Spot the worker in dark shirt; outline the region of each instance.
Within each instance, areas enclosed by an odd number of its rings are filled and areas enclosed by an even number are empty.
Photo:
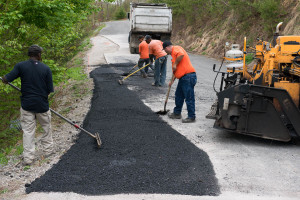
[[[21,78],[21,110],[20,108],[21,116],[21,124],[23,132],[23,159],[24,165],[31,165],[35,158],[35,141],[34,143],[36,124],[36,118],[44,130],[44,134],[41,138],[41,145],[42,145],[45,157],[47,157],[53,154],[53,141],[51,127],[51,113],[49,109],[48,95],[54,91],[52,77],[52,72],[48,66],[41,62],[41,58],[42,48],[37,45],[33,45],[29,47],[28,52],[29,60],[18,63],[15,65],[13,70],[2,78],[3,83],[11,82],[19,77]]]

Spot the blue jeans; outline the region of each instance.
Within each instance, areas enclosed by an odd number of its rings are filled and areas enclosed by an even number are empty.
[[[182,109],[184,101],[185,100],[187,106],[188,114],[188,118],[196,119],[195,118],[195,105],[194,86],[196,85],[197,79],[196,73],[189,73],[180,78],[176,89],[175,96],[175,103],[174,114],[181,114]]]
[[[142,59],[140,58],[138,62],[138,67],[141,68],[144,66],[144,62],[145,64],[146,66],[149,62],[150,64],[150,59],[149,58],[147,59]],[[148,73],[148,68],[149,66],[145,67],[144,69],[140,70],[142,74],[147,73]]]
[[[155,61],[155,72],[154,74],[155,86],[163,86],[165,85],[166,75],[166,71],[167,71],[166,67],[167,63],[167,56],[162,56],[164,57],[157,58]]]

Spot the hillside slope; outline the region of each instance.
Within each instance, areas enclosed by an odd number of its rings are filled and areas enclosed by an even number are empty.
[[[277,23],[284,21],[280,35],[300,35],[300,1],[296,0],[281,0],[279,5],[280,9],[278,16],[278,22],[275,19],[268,21],[261,18],[262,13],[258,14],[254,12],[250,13],[247,18],[243,18],[233,9],[229,9],[218,15],[218,14],[210,15],[213,17],[199,18],[194,17],[191,23],[189,18],[182,15],[176,15],[176,9],[173,21],[173,31],[172,42],[183,47],[188,51],[193,53],[205,55],[216,58],[221,58],[224,53],[224,45],[226,42],[233,43],[238,43],[242,46],[244,37],[247,37],[249,45],[254,45],[257,37],[262,38],[267,41],[272,41],[272,35],[275,29]],[[197,16],[197,13],[189,13],[190,16]],[[196,8],[194,12],[200,12]]]

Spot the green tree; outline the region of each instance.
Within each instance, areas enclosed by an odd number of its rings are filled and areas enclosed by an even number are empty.
[[[274,29],[278,23],[282,20],[282,17],[285,13],[282,8],[280,0],[257,0],[253,5],[256,9],[259,14],[262,21],[265,25],[265,30],[269,32],[270,33],[274,32]]]
[[[67,79],[65,75],[65,69],[66,62],[76,54],[82,38],[86,36],[90,27],[90,22],[88,18],[93,11],[97,11],[93,0],[4,0],[0,0],[0,77],[11,71],[15,63],[28,59],[27,52],[28,47],[33,44],[37,44],[43,47],[44,51],[43,56],[43,62],[49,65],[53,73],[53,79],[56,84]],[[8,128],[11,120],[17,118],[20,106],[19,93],[15,91],[11,88],[0,83],[0,110],[1,114],[0,121],[0,149],[5,146],[16,143],[15,131]],[[20,86],[20,81],[18,78],[13,84]]]
[[[123,7],[119,7],[115,14],[115,18],[116,20],[123,19],[126,17],[126,13]]]

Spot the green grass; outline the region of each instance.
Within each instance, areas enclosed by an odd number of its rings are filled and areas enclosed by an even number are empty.
[[[18,145],[16,148],[15,155],[17,155],[17,156],[22,154],[23,152],[23,146],[22,145]]]
[[[1,165],[5,165],[7,164],[9,160],[9,156],[18,156],[22,154],[23,150],[23,148],[21,144],[16,146],[12,146],[6,147],[7,148],[1,150],[0,153],[0,163]]]
[[[81,82],[80,82],[76,84],[73,85],[71,89],[72,89],[73,93],[72,91],[72,96],[76,98],[79,98],[86,95],[87,93],[88,95],[89,90],[87,88],[83,87],[84,85],[84,81],[83,81]]]
[[[203,35],[203,31],[199,31],[196,35],[196,36],[201,38]]]
[[[79,67],[72,67],[67,69],[66,72],[66,76],[67,76],[72,79],[77,81],[81,81],[86,79],[87,77],[87,76],[83,71],[83,67],[81,66]],[[83,58],[81,61],[78,62],[81,62],[83,63]]]
[[[73,62],[75,66],[76,65],[77,67],[77,65],[81,66],[85,63],[84,62],[83,58],[75,58]]]
[[[2,165],[6,165],[7,164],[9,159],[7,157],[5,153],[0,153],[0,164]]]
[[[77,50],[79,51],[83,51],[87,48],[91,48],[92,46],[92,44],[90,42],[90,38],[88,38],[84,40],[78,48]]]
[[[250,64],[254,59],[254,55],[252,54],[246,54],[246,64]]]
[[[193,46],[188,50],[192,51],[196,49],[197,47],[198,46]]]
[[[4,194],[8,192],[8,189],[6,188],[1,190],[0,189],[0,194]]]

